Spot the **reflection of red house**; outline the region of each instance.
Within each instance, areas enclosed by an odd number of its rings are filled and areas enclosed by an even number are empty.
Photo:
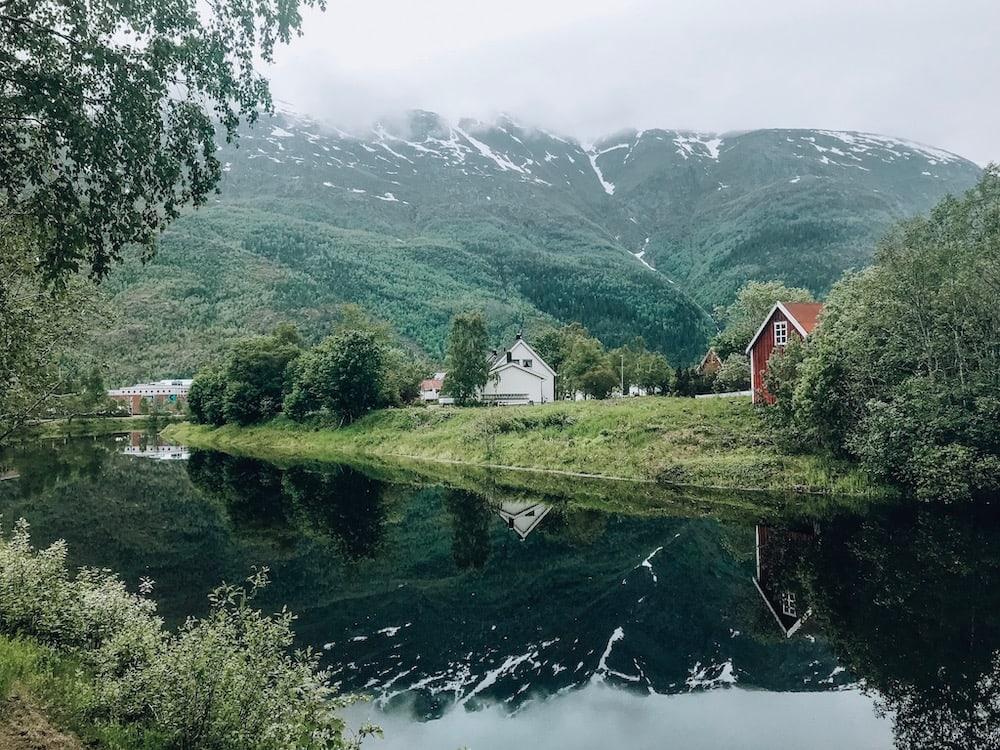
[[[783,349],[793,338],[806,339],[814,330],[823,307],[822,303],[788,303],[776,302],[745,350],[750,359],[752,399],[754,403],[764,402],[773,403],[775,398],[765,389],[764,378],[770,356],[775,349]]]
[[[753,581],[761,597],[786,638],[791,638],[808,620],[812,613],[796,573],[797,565],[803,552],[814,543],[815,533],[810,531],[800,531],[757,525],[755,530],[756,542],[756,574]]]

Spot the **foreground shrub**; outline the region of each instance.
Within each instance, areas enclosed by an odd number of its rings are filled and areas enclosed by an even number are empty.
[[[175,634],[165,630],[152,601],[146,597],[152,582],[143,581],[141,594],[129,593],[120,579],[108,570],[84,569],[72,576],[66,566],[66,545],[60,541],[41,551],[31,547],[28,525],[22,519],[9,537],[0,532],[0,631],[6,634],[30,636],[78,659],[90,679],[79,719],[112,725],[122,725],[154,737],[165,747],[273,750],[288,748],[352,748],[375,729],[364,726],[357,737],[348,738],[336,711],[349,703],[352,698],[335,696],[328,673],[320,668],[318,655],[310,650],[293,650],[292,614],[284,610],[269,616],[252,607],[254,597],[268,582],[266,570],[259,571],[242,587],[223,585],[211,594],[211,613],[203,619],[189,619]]]

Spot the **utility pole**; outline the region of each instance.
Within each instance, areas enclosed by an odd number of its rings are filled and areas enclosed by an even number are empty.
[[[621,394],[623,398],[626,394],[624,388],[624,352],[621,355],[621,386]]]

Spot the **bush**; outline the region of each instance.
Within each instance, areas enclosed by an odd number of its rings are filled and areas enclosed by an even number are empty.
[[[189,619],[177,633],[166,632],[151,600],[146,597],[152,582],[143,581],[140,594],[129,593],[119,578],[107,570],[84,569],[71,577],[66,566],[66,544],[60,541],[41,551],[31,547],[28,525],[21,519],[9,538],[0,532],[0,631],[13,636],[30,636],[79,659],[90,679],[84,682],[86,695],[78,698],[90,721],[121,726],[165,740],[167,747],[274,750],[289,748],[351,748],[375,728],[363,727],[358,738],[346,738],[344,725],[335,713],[352,699],[335,696],[328,673],[319,668],[317,653],[291,650],[293,616],[285,610],[271,616],[252,608],[252,599],[267,583],[266,569],[249,578],[247,587],[222,586],[211,595],[211,612],[204,620]]]
[[[728,356],[715,376],[713,387],[714,391],[722,393],[748,390],[750,386],[750,367],[748,357],[740,353],[733,353]]]

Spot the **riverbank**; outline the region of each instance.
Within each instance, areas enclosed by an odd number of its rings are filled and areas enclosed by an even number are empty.
[[[282,418],[254,427],[227,426],[216,428],[185,423],[169,426],[163,433],[169,439],[191,446],[278,460],[297,459],[335,460],[356,455],[447,462],[489,468],[514,468],[712,488],[867,495],[879,492],[857,468],[821,455],[789,455],[778,450],[748,399],[691,399],[650,397],[615,401],[593,401],[510,408],[411,407],[378,411],[344,428],[295,423]]]
[[[76,750],[85,747],[76,734],[83,728],[88,740],[98,742],[112,738],[106,735],[102,737],[96,726],[88,724],[83,718],[85,703],[83,686],[77,674],[78,665],[48,648],[28,640],[0,635],[0,747],[11,750]]]

